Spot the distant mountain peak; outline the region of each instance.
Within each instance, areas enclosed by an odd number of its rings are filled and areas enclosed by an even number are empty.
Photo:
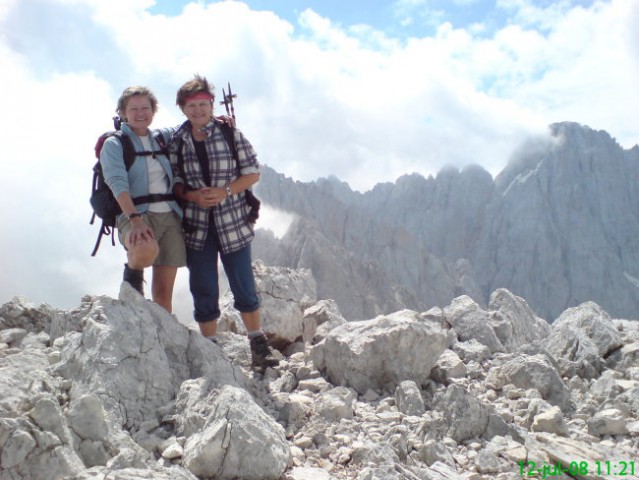
[[[635,213],[639,200],[639,147],[624,151],[607,132],[594,130],[573,121],[550,124],[548,134],[528,139],[512,156],[508,164],[495,179],[478,164],[463,168],[445,167],[433,178],[414,173],[403,175],[393,183],[379,184],[365,194],[354,192],[335,176],[309,183],[293,182],[276,173],[263,174],[258,195],[274,207],[295,213],[306,222],[303,227],[293,229],[278,242],[263,235],[264,243],[256,242],[256,255],[267,263],[296,268],[312,268],[321,297],[335,299],[347,318],[365,318],[403,307],[417,310],[444,305],[459,294],[467,294],[480,304],[488,302],[489,293],[503,287],[526,299],[544,318],[552,321],[559,312],[586,301],[594,301],[617,317],[633,318],[639,307],[639,290],[629,278],[639,278],[639,255],[635,246],[639,233],[639,216]]]

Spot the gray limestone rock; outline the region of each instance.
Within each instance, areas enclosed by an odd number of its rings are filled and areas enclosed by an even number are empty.
[[[444,309],[444,313],[446,318],[457,334],[459,341],[466,341],[474,339],[481,343],[489,348],[491,352],[495,352],[504,350],[504,346],[498,338],[490,321],[490,314],[481,308],[474,300],[467,296],[462,296],[453,300],[449,306]]]
[[[489,418],[489,412],[487,407],[481,400],[470,394],[463,388],[457,385],[449,385],[445,391],[435,397],[433,404],[433,408],[438,411],[441,411],[446,423],[446,435],[458,443],[467,440],[480,437],[487,429]]]
[[[531,426],[531,430],[537,432],[547,432],[559,435],[568,436],[569,432],[568,426],[565,422],[563,414],[560,408],[555,405],[547,410],[535,416]]]
[[[606,360],[608,365],[613,368],[625,369],[639,366],[639,342],[632,342],[634,343],[625,344],[619,349],[612,353]]]
[[[583,330],[571,326],[567,324],[554,324],[552,328],[553,333],[544,344],[546,349],[552,354],[557,362],[559,368],[559,372],[562,377],[570,377],[577,376],[588,379],[595,378],[601,373],[604,363],[597,346]]]
[[[346,323],[346,321],[341,314],[336,302],[332,300],[321,300],[313,306],[308,308],[304,311],[303,326],[303,340],[307,343],[314,344],[318,343],[334,328]]]
[[[536,315],[524,299],[513,294],[502,287],[491,294],[488,310],[492,313],[490,322],[500,341],[508,351],[514,351],[519,347],[523,345],[546,339],[551,333],[551,327],[547,322]]]
[[[500,389],[509,384],[525,389],[536,389],[542,397],[563,410],[568,410],[572,408],[571,393],[553,366],[543,354],[532,355],[520,354],[511,358],[498,367],[494,367],[490,370],[487,380],[488,384]]]
[[[230,386],[226,386],[217,391],[212,391],[205,398],[198,398],[193,406],[205,415],[203,428],[188,437],[184,447],[183,466],[198,477],[211,477],[230,480],[238,477],[248,480],[278,480],[288,466],[290,453],[282,428],[258,406],[246,391]]]
[[[421,390],[415,382],[410,380],[407,380],[400,383],[395,392],[395,402],[399,411],[407,415],[414,415],[419,416],[423,414],[425,410],[424,400],[421,395]]]
[[[562,327],[581,330],[589,338],[595,343],[601,356],[604,357],[622,346],[621,337],[610,317],[601,307],[593,302],[587,302],[576,307],[568,309],[559,316],[553,324],[553,329]]]
[[[328,334],[326,338],[311,350],[313,361],[317,369],[333,384],[350,386],[362,394],[369,389],[394,389],[402,380],[412,380],[421,385],[428,380],[431,370],[440,354],[448,347],[448,340],[443,330],[437,325],[422,320],[416,312],[401,311],[392,315],[379,317],[372,320],[348,323],[334,329]],[[405,356],[402,352],[412,352],[410,356]]]
[[[260,298],[262,327],[272,344],[278,348],[303,338],[304,326],[304,310],[314,305],[317,301],[316,282],[309,269],[294,270],[286,268],[270,267],[257,260],[253,265],[257,292]],[[218,321],[218,331],[223,332],[227,331],[244,334],[246,330],[240,316],[239,312],[232,308],[233,302],[233,296],[229,289],[221,299],[220,304],[223,314]]]
[[[354,415],[353,404],[357,396],[355,392],[348,388],[339,386],[321,393],[316,403],[315,409],[317,413],[329,422],[338,422],[342,419],[352,419]]]
[[[610,408],[598,412],[587,422],[588,426],[588,431],[592,436],[615,435],[624,435],[628,433],[627,422],[627,417],[622,410]]]
[[[308,306],[301,297],[290,299],[322,326],[336,319],[342,324],[329,330],[319,343],[314,335],[285,346],[278,367],[259,372],[250,368],[247,338],[232,332],[221,334],[218,346],[206,340],[124,285],[119,301],[104,297],[85,297],[79,308],[66,313],[18,299],[0,307],[0,388],[0,478],[11,480],[110,480],[192,480],[203,478],[298,480],[334,480],[513,479],[528,475],[534,461],[538,467],[587,461],[588,469],[633,461],[639,448],[639,371],[632,359],[633,345],[639,342],[639,323],[628,320],[613,320],[620,344],[602,363],[599,345],[590,338],[588,322],[570,329],[565,325],[553,326],[549,337],[540,329],[529,329],[537,317],[521,299],[506,291],[495,292],[487,309],[462,297],[452,305],[422,313],[406,310],[358,322],[342,323],[329,300]],[[445,311],[458,313],[457,324],[487,319],[503,349],[493,351],[473,338],[460,341]],[[549,342],[559,336],[566,346],[570,338],[577,338],[589,349],[549,348]],[[562,379],[559,373],[564,366],[584,375],[584,360],[598,373]],[[590,304],[586,310],[605,320],[604,311]],[[626,469],[624,479],[637,480],[637,474]],[[576,337],[563,334],[571,330],[579,333]]]
[[[454,351],[447,349],[439,357],[431,373],[431,378],[440,383],[447,384],[451,379],[467,377],[467,368],[458,355]]]

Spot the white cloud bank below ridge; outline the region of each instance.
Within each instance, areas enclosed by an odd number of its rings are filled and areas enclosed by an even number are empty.
[[[367,26],[345,27],[306,9],[294,25],[267,11],[252,11],[242,2],[190,3],[175,17],[149,14],[152,0],[0,0],[0,61],[4,175],[0,176],[0,187],[6,196],[2,207],[4,226],[0,239],[3,269],[0,274],[0,303],[18,294],[63,308],[75,307],[83,293],[117,295],[125,254],[105,240],[96,258],[89,257],[98,228],[88,225],[92,149],[97,135],[110,127],[117,96],[128,84],[146,84],[156,92],[162,105],[154,126],[173,125],[183,121],[173,102],[176,88],[198,71],[221,87],[229,80],[239,95],[236,106],[239,126],[254,144],[262,162],[291,177],[306,181],[333,174],[361,191],[406,173],[436,174],[443,166],[478,163],[494,175],[504,167],[509,156],[526,136],[543,133],[550,122],[569,120],[606,130],[627,149],[639,141],[636,113],[639,95],[639,2],[628,0],[601,1],[587,8],[556,1],[544,10],[525,0],[497,1],[510,15],[510,24],[486,36],[477,24],[472,31],[441,23],[433,35],[404,39],[392,38]],[[191,317],[185,271],[180,272],[176,297],[177,314]]]

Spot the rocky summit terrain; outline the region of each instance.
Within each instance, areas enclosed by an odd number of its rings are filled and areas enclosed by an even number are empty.
[[[639,470],[639,322],[612,318],[593,301],[566,310],[551,324],[537,316],[526,301],[505,289],[495,290],[484,308],[465,294],[427,311],[402,310],[361,321],[346,322],[333,299],[317,299],[317,286],[309,270],[269,267],[256,261],[255,270],[263,305],[263,324],[281,359],[279,367],[260,372],[251,368],[248,342],[227,296],[217,345],[123,284],[118,298],[85,296],[76,310],[63,311],[17,298],[0,307],[0,479],[5,480],[128,480],[261,479],[284,480],[391,480],[563,478],[596,479],[638,479]]]

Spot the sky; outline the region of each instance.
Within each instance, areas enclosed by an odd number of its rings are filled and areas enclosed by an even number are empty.
[[[235,102],[238,126],[253,144],[261,162],[298,181],[309,181],[333,175],[362,193],[380,182],[394,182],[399,176],[415,172],[435,176],[443,168],[479,164],[495,177],[524,140],[546,135],[549,123],[571,121],[608,132],[624,149],[639,144],[639,0],[253,0],[249,1],[113,0],[0,0],[0,129],[3,147],[0,190],[4,195],[0,236],[0,305],[19,295],[37,305],[43,302],[60,309],[77,308],[84,294],[117,296],[125,257],[122,248],[105,241],[94,259],[90,255],[99,228],[90,224],[89,198],[95,139],[111,127],[116,102],[124,87],[139,84],[151,87],[161,104],[152,126],[175,126],[185,119],[174,103],[178,87],[198,72],[216,84],[218,95],[228,81],[238,95]],[[179,270],[174,307],[179,317],[190,318],[191,305],[185,269]],[[258,224],[282,235],[288,217],[269,209]]]

